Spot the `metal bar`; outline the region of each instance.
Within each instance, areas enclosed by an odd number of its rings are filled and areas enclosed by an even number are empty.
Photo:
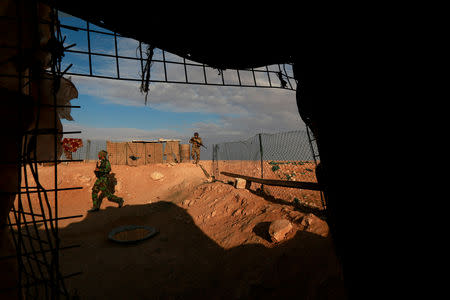
[[[315,163],[316,166],[317,164],[314,148],[312,142],[310,131],[308,126],[306,126],[306,131],[310,147],[311,153],[313,154],[313,158]]]
[[[117,57],[117,58],[133,60],[140,60],[140,58],[133,57],[129,56],[116,55],[103,53],[93,52],[88,52],[81,50],[66,50],[65,52],[71,53],[82,54],[88,55],[88,54],[96,56],[101,56],[113,58]],[[186,63],[174,61],[166,60],[152,59],[152,61],[157,62],[163,63],[164,62],[174,64],[182,65],[186,64],[188,66],[195,66],[199,67],[203,65],[202,64],[196,63],[192,63],[186,62]],[[11,77],[14,75],[6,74],[0,74],[0,76],[6,76],[10,75]]]
[[[19,194],[30,194],[44,192],[41,190],[34,190],[32,191],[23,191],[16,193]],[[83,187],[73,187],[69,188],[58,188],[58,192],[59,191],[76,190],[83,189]],[[45,189],[46,192],[52,192],[56,190],[57,189]],[[35,188],[34,186],[33,188]]]
[[[19,211],[18,209],[17,213],[33,216],[44,217],[46,216],[40,214],[28,212],[23,211]],[[20,221],[19,224],[21,223]]]
[[[311,190],[315,190],[319,191],[322,190],[318,183],[310,182],[287,181],[282,180],[264,179],[247,176],[228,172],[219,172],[223,175],[231,177],[240,178],[244,179],[248,181],[264,184],[264,185],[277,186],[295,188],[306,189]]]
[[[70,245],[72,246],[67,246],[59,248],[59,250],[63,250],[77,248],[82,246],[80,245]],[[0,257],[0,260],[5,260],[15,258],[17,258],[17,255],[15,254],[13,255],[12,255]],[[53,249],[46,249],[43,251],[37,253],[45,253],[50,252],[55,250]],[[31,253],[26,252],[28,253],[23,253],[20,255],[25,256],[31,254]]]
[[[24,262],[22,256],[21,257],[22,243],[23,238],[22,236],[18,231],[17,234],[17,238],[16,236],[16,232],[14,232],[13,228],[14,227],[10,225],[10,229],[13,239],[16,251],[16,255],[18,264],[18,280],[19,286],[22,282],[22,271],[24,268]],[[20,224],[21,220],[18,217],[14,205],[12,208],[15,221],[15,222]],[[19,295],[18,299],[22,298],[22,290],[20,286],[18,288],[18,295]],[[8,220],[11,224],[11,219],[9,215],[8,216]],[[20,175],[18,176],[19,184],[21,180]],[[19,166],[19,172],[21,169],[19,164]],[[20,195],[19,198],[20,200]]]
[[[251,68],[252,73],[254,81],[254,85],[257,86],[255,74],[254,68]]]
[[[261,172],[261,176],[262,180],[264,178],[263,169],[263,151],[262,142],[261,133],[259,133],[259,140],[260,152],[260,156]],[[261,188],[262,189],[263,189],[264,185],[262,183]]]
[[[113,58],[117,58],[133,60],[140,60],[140,58],[133,57],[129,56],[115,55],[111,54],[79,50],[69,50],[69,49],[64,52],[80,54],[92,55],[108,57]],[[195,66],[199,67],[204,66],[206,67],[206,65],[200,63],[190,62],[182,62],[166,60],[165,57],[165,51],[161,50],[163,54],[163,60],[156,59],[152,59],[152,61],[157,62],[174,64],[191,66]],[[271,71],[267,69],[268,70],[254,70],[254,72],[265,73],[278,73],[275,71]],[[6,77],[9,74],[5,74]],[[233,69],[236,70],[238,69]]]
[[[63,107],[72,108],[81,108],[81,106],[67,105],[56,105],[57,108],[65,108]],[[50,104],[40,104],[36,106],[40,107],[55,107],[54,105]]]
[[[48,267],[48,264],[42,261],[37,258],[33,258],[33,257],[29,255],[28,258],[32,260],[33,261],[37,262],[37,263],[42,265]]]
[[[269,86],[241,84],[229,84],[225,83],[224,77],[222,73],[222,83],[218,84],[219,83],[214,83],[188,82],[188,83],[180,81],[150,79],[149,82],[166,83],[170,83],[187,84],[196,85],[219,86],[230,86],[242,87],[265,88],[273,88],[271,89],[277,88],[282,89],[295,90],[293,89],[283,88],[280,86]],[[126,78],[122,77],[120,78],[109,76],[98,75],[94,75],[79,73],[69,72],[65,75],[79,76],[84,77],[90,77],[104,79],[122,80],[129,81],[134,81],[141,82],[141,79],[133,78]],[[59,107],[70,107],[81,108],[76,106],[56,106]],[[16,77],[12,76],[6,75],[8,77]],[[82,133],[80,132],[73,132],[76,133]],[[256,69],[255,72],[259,72]],[[168,75],[165,73],[165,77]],[[166,63],[171,63],[170,61]],[[178,63],[181,64],[183,63]]]
[[[26,221],[24,222],[19,223],[21,224],[15,223],[9,224],[12,225],[19,225],[24,224],[22,225],[30,224],[41,223],[39,222],[53,221],[56,219],[54,218],[50,219],[43,219],[35,221],[29,222]],[[73,215],[75,216],[60,217],[58,218],[59,220],[75,218],[83,217],[83,215]]]
[[[33,209],[31,202],[30,194],[27,194],[28,205],[32,215],[31,215],[33,227],[38,238],[37,239],[40,250],[43,251],[44,247],[45,241],[41,240],[35,217]],[[36,261],[39,261],[38,256],[31,241],[29,241],[32,252],[35,257]],[[24,173],[25,183],[27,187],[28,185],[28,178],[26,170],[26,166],[24,166]],[[43,258],[45,262],[44,264],[48,270],[49,267],[47,259],[47,258],[44,254]],[[40,273],[41,277],[44,277],[43,273],[39,265],[38,266],[38,272]],[[25,226],[26,231],[31,237],[31,234],[28,228],[30,226]],[[20,228],[22,230],[21,224],[17,224],[18,229],[18,233]],[[21,204],[21,198],[19,193],[19,204]],[[28,223],[26,219],[24,215],[24,223]],[[45,291],[46,295],[48,294],[47,288]],[[44,220],[45,219],[45,215],[43,215]],[[48,243],[46,243],[50,245],[52,244]],[[23,212],[23,208],[22,206],[22,210]]]
[[[117,77],[119,80],[120,78],[119,66],[118,55],[117,38],[117,35],[115,31],[114,33],[115,50],[116,63]]]
[[[67,66],[65,70],[61,73],[61,77],[73,66],[72,62],[69,66]]]
[[[142,42],[139,42],[139,47],[140,57],[139,61],[140,59],[141,69],[141,77],[143,76],[144,72],[143,60],[142,51]],[[138,81],[142,81],[142,77],[141,79]],[[133,59],[135,59],[134,57]]]
[[[117,59],[119,58],[133,60],[140,60],[139,58],[101,53],[96,53],[91,51],[71,50],[67,50],[64,52],[83,54],[89,55],[90,62],[92,56],[101,56],[113,58]],[[172,61],[153,59],[155,60],[151,60],[155,62],[160,62],[164,64],[174,64],[190,66],[204,66],[201,64],[191,63],[187,63]],[[89,76],[93,77],[110,79],[133,80],[140,81],[139,79],[129,78],[120,78],[108,76],[93,75],[92,70],[92,63],[90,63],[90,69]],[[269,83],[271,88],[278,88],[272,85],[270,77],[270,73],[276,73],[278,72],[268,70],[264,71],[260,70],[254,70],[253,68],[252,72],[266,73],[268,75]],[[66,72],[65,74],[69,75],[86,76],[86,74],[71,72]],[[5,74],[0,74],[0,77],[17,77],[17,75]],[[289,84],[292,90],[293,88],[290,79],[294,79],[286,74]],[[159,80],[154,82],[171,82],[166,80]],[[30,76],[26,75],[22,75],[23,78],[30,78]],[[245,85],[245,87],[251,87],[256,85]],[[222,75],[222,81],[224,86],[223,72]],[[173,83],[179,83],[181,82],[173,81]],[[206,83],[210,86],[212,84]],[[163,50],[163,55],[165,55],[164,52]],[[256,81],[254,78],[254,82]]]
[[[39,278],[25,271],[24,272],[25,274],[30,277],[34,279],[35,281],[33,285],[48,285],[53,288],[55,284],[52,278],[49,279],[45,278]],[[52,272],[49,272],[50,277],[52,277]]]
[[[165,79],[166,83],[168,81],[167,78],[167,72],[166,65],[165,52],[166,51],[162,50],[163,60],[163,65],[164,69]]]
[[[288,76],[285,66],[285,64],[283,64],[283,68],[285,72],[289,85],[291,89],[293,89],[292,85],[290,81],[290,78],[292,77]]]
[[[23,237],[29,237],[28,242],[31,248],[32,252],[36,259],[37,259],[37,255],[32,242],[33,241],[30,240],[35,238],[31,237],[31,234],[28,227],[25,228],[27,234],[23,234],[22,230],[17,230],[18,235],[20,238],[21,242],[19,245],[19,256],[22,260],[22,258],[20,255],[22,252],[22,247],[24,251],[27,251],[24,241]],[[18,229],[22,229],[20,225],[22,216],[25,221],[26,221],[24,214],[19,213],[24,210],[23,209],[22,204],[22,200],[20,196],[19,195],[18,201],[18,205],[19,207],[17,212],[17,214],[15,208],[13,211],[16,221],[19,225],[18,224]],[[30,261],[31,257],[26,255],[26,259],[31,272],[34,276],[34,270]],[[43,271],[39,265],[37,265],[38,272],[42,275],[43,275]],[[25,269],[24,265],[20,271],[22,273]],[[42,242],[38,240],[41,246]],[[28,278],[24,278],[27,280],[28,282]]]
[[[140,60],[140,58],[139,58],[128,56],[115,55],[111,54],[101,53],[89,51],[77,50],[66,50],[65,52],[71,53],[82,54],[98,56],[103,56],[105,57],[126,59],[133,60]],[[174,64],[192,66],[202,67],[207,65],[193,62],[182,62],[166,60],[165,57],[165,51],[161,50],[163,54],[163,60],[156,59],[152,59],[153,62],[167,63]],[[272,73],[276,74],[277,72],[278,71],[273,71],[266,69],[268,70],[253,70],[254,72],[259,73],[265,73],[267,74]],[[237,69],[230,69],[233,70],[239,70]],[[5,74],[6,77],[9,74]]]
[[[75,31],[79,31],[81,28],[76,27],[62,24],[60,24],[60,27]]]
[[[58,132],[58,134],[79,134],[83,132],[80,131],[68,131],[64,132]]]
[[[43,206],[43,201],[41,197],[40,191],[36,190],[31,191],[26,187],[24,192],[19,192],[19,208],[17,211],[13,206],[13,213],[16,220],[15,224],[11,224],[11,218],[8,216],[9,223],[15,242],[19,267],[19,287],[18,296],[22,294],[22,286],[30,284],[29,276],[36,278],[39,273],[34,272],[33,267],[29,260],[31,259],[37,262],[36,268],[41,271],[40,265],[45,265],[48,269],[49,280],[46,282],[52,285],[50,294],[47,289],[45,294],[47,299],[51,294],[52,298],[63,289],[62,293],[66,295],[65,286],[59,271],[59,264],[58,253],[59,249],[58,230],[58,216],[58,193],[57,182],[57,136],[58,132],[55,130],[44,134],[54,134],[54,149],[55,159],[52,161],[55,165],[55,196],[55,207],[56,213],[53,219],[51,213],[52,210],[48,201],[46,193],[48,190],[41,190],[44,194],[46,203],[49,210],[49,219],[46,218]],[[37,259],[35,246],[36,244],[31,241],[36,240],[40,244],[45,243],[51,245],[54,238],[56,245],[45,252],[52,252],[52,257],[50,266],[46,261],[46,256],[44,255],[44,261]],[[22,151],[22,145],[17,146],[20,155],[29,158],[15,161],[19,170],[23,164],[26,177],[26,165],[29,163],[34,177],[39,186],[37,170],[37,161],[31,162],[30,157],[27,153]],[[40,239],[36,224],[43,221],[46,228],[46,233],[50,238],[50,233],[48,229],[46,221],[50,221],[52,233],[51,238],[47,241]],[[61,73],[61,61],[60,57],[52,56],[52,74],[54,79],[61,77],[65,73]],[[42,214],[34,213],[30,199],[30,194],[37,191],[39,198],[39,203],[41,207]],[[52,25],[56,24],[57,39],[62,40],[59,24],[59,22],[55,22],[55,10],[52,10],[51,34],[52,37],[55,37],[55,27]],[[54,99],[53,104],[55,119],[54,128],[56,128],[56,122],[57,112],[56,108],[68,106],[62,106],[56,104],[56,96],[57,88],[55,88],[53,93]],[[22,194],[27,194],[28,203],[31,212],[27,212],[23,211]],[[22,56],[21,28],[18,28],[18,35],[19,41],[18,46],[19,58]],[[92,76],[92,64],[90,50],[90,38],[89,31],[87,29],[89,48],[89,53],[90,73]],[[21,90],[22,81],[24,77],[22,73],[18,73],[19,91]],[[37,237],[32,235],[28,224],[33,224],[37,233]],[[27,248],[24,242],[24,238],[28,238],[30,245],[31,253]],[[18,19],[21,20],[21,10],[19,9],[22,5],[17,6]],[[30,270],[28,271],[22,257],[28,260]],[[34,16],[37,17],[36,5],[32,6]],[[31,215],[33,221],[27,221],[26,215]],[[19,171],[18,182],[20,187],[21,182],[21,176]],[[43,217],[43,220],[37,220],[33,218],[38,216]],[[80,273],[73,273],[64,277],[70,277]],[[30,296],[28,289],[26,289],[24,295]],[[65,132],[64,134],[82,133],[80,132]],[[17,226],[18,230],[16,234],[14,231],[14,226]],[[51,220],[55,220],[55,225],[56,229],[54,228]],[[38,134],[39,132],[35,130],[31,134]],[[20,228],[21,224],[27,225],[24,228]],[[35,165],[35,171],[32,167],[33,162]],[[64,70],[68,71],[71,65]],[[23,23],[19,22],[19,27]],[[19,59],[19,64],[23,61]],[[36,149],[34,153],[36,156]],[[18,239],[15,238],[17,235]]]
[[[43,193],[44,199],[48,212],[49,217],[52,218],[52,209],[48,199],[47,193],[44,188],[40,185],[39,180],[39,176],[37,170],[37,164],[38,163],[34,162],[34,167],[33,164],[29,164],[30,170],[37,185],[41,188]],[[50,231],[54,234],[55,234],[54,228],[52,222],[50,222],[50,230],[48,226],[47,222],[43,222],[47,239],[50,245],[50,248],[54,249],[53,244],[51,241],[52,236],[50,235]],[[38,203],[42,213],[42,217],[45,219],[46,218],[45,211],[42,198],[41,193],[37,193],[39,201]],[[24,165],[24,172],[26,175],[26,165]],[[38,233],[37,229],[36,230]]]
[[[185,82],[188,83],[188,79],[187,70],[186,62],[185,58],[183,58],[183,62],[185,75]]]
[[[42,240],[33,236],[27,234],[21,233],[20,233],[21,235],[37,241],[42,242],[40,243],[51,244],[48,241]]]
[[[150,79],[149,82],[170,83],[187,84],[192,85],[196,85],[219,86],[226,86],[243,87],[256,88],[287,89],[280,86],[261,86],[263,85],[257,86],[244,84],[238,85],[240,84],[226,84],[220,83],[222,84],[214,83],[208,83],[208,84],[196,82],[195,83],[191,82],[186,83],[186,82],[181,81],[161,80]],[[69,73],[66,75],[72,75],[76,76],[89,77],[105,79],[119,80],[134,81],[139,82],[143,81],[141,79],[131,78],[123,78],[118,79],[115,77],[97,75],[93,75],[77,73]],[[167,76],[167,73],[164,75]]]
[[[223,70],[221,70],[220,73],[222,80],[222,84],[225,85],[224,77],[223,72]]]
[[[117,34],[117,36],[121,37],[123,36],[119,34],[115,32],[113,32],[114,33],[100,31],[92,29],[89,29],[63,24],[58,25],[63,28],[64,28],[75,31],[88,31],[101,34],[107,35],[111,35],[111,37],[115,33]]]
[[[90,36],[89,23],[88,21],[86,22],[87,26],[87,33],[88,47],[89,63],[89,72],[91,76],[92,74],[92,68],[91,53]],[[70,50],[67,52],[71,52]]]
[[[49,134],[54,135],[56,130],[54,129],[48,128],[50,129],[37,129],[29,130],[24,132],[25,134],[42,135],[47,135]],[[57,134],[79,134],[82,132],[80,131],[65,131],[61,132],[57,132]]]
[[[270,73],[268,72],[270,72],[268,68],[268,66],[264,67],[266,68],[267,76],[268,76],[269,86],[272,87],[270,76]]]
[[[206,69],[205,64],[203,64],[203,69],[204,79],[204,83],[207,84],[208,84],[207,80]]]
[[[312,139],[311,136],[310,130],[308,126],[306,126],[306,130],[309,143],[310,147],[314,162],[317,168],[317,158],[321,159],[319,153],[316,154],[313,145],[313,141],[315,141],[314,135],[312,135],[313,137]],[[320,191],[320,194],[322,207],[326,209],[327,207],[327,206],[323,192],[324,191]]]

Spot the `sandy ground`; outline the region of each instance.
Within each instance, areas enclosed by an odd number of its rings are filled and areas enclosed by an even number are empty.
[[[220,174],[222,171],[254,177],[268,179],[310,182],[317,182],[315,172],[315,166],[314,162],[300,161],[264,161],[262,165],[260,161],[219,161],[213,167],[218,169],[214,173],[216,178],[226,182],[231,178]],[[306,206],[323,209],[324,204],[318,191],[306,190],[272,186],[265,185],[264,192],[283,203],[289,204],[295,202]],[[251,190],[257,191],[262,185],[256,183],[252,183]],[[261,166],[263,170],[261,175]]]
[[[91,189],[95,180],[93,163],[74,163],[58,165],[58,188],[79,187],[83,189],[58,192],[58,217],[77,215],[81,217],[59,221],[61,246],[80,245],[76,248],[60,251],[60,265],[63,275],[81,271],[82,274],[66,279],[66,286],[71,293],[75,292],[83,299],[287,299],[343,299],[341,273],[326,224],[319,221],[317,227],[304,225],[305,216],[311,213],[321,217],[319,196],[308,191],[302,191],[307,197],[299,197],[301,204],[294,203],[292,195],[285,198],[263,196],[253,187],[249,190],[236,188],[223,182],[208,182],[203,169],[193,164],[156,164],[135,167],[112,165],[112,173],[116,181],[115,194],[125,199],[125,206],[119,209],[116,204],[104,199],[100,211],[92,213],[86,211],[92,206]],[[137,244],[127,245],[118,244],[108,240],[107,235],[114,227],[131,224],[155,227],[160,233],[150,239]],[[288,219],[294,227],[281,242],[273,242],[268,233],[269,224],[276,219]],[[48,189],[53,188],[55,180],[54,167],[39,167],[39,182]],[[24,210],[30,210],[29,202],[34,212],[41,211],[35,195],[29,199],[23,198]],[[205,170],[212,175],[212,165],[210,161],[202,161]],[[154,171],[165,175],[161,180],[155,180],[150,177]],[[54,193],[48,192],[50,206],[54,207]],[[44,205],[43,210],[48,214],[48,210]],[[30,179],[29,186],[34,185]]]

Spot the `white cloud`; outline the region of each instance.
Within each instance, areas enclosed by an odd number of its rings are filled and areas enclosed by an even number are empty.
[[[250,88],[192,85],[160,83],[151,83],[148,98],[148,105],[152,106],[158,109],[177,112],[203,112],[225,114],[242,114],[246,115],[252,113],[272,113],[278,111],[293,111],[298,114],[295,102],[295,92],[289,90],[258,88]],[[86,95],[98,97],[113,103],[122,105],[143,106],[145,97],[139,90],[140,82],[136,81],[110,80],[85,77],[73,76],[73,80],[78,90],[80,95]]]
[[[304,130],[305,126],[299,115],[295,98],[295,92],[286,90],[276,89],[225,87],[160,83],[151,83],[148,99],[148,105],[159,110],[171,112],[194,112],[211,113],[219,116],[219,121],[214,123],[198,122],[193,124],[183,132],[176,132],[163,129],[148,131],[129,128],[115,129],[108,129],[88,128],[84,129],[89,135],[104,139],[107,137],[129,139],[130,136],[138,136],[142,138],[163,137],[172,138],[191,135],[193,131],[197,131],[211,143],[217,143],[224,140],[233,140],[244,139],[261,132],[278,132],[294,130]],[[73,79],[79,91],[80,96],[89,95],[101,98],[105,101],[123,105],[144,106],[144,97],[139,90],[139,82],[115,80],[109,80],[81,77],[77,77]]]
[[[83,132],[74,136],[68,135],[64,137],[73,137],[85,139],[98,140],[123,141],[128,141],[134,139],[148,139],[171,138],[178,138],[183,137],[180,133],[175,131],[166,129],[146,130],[139,129],[133,128],[96,128],[82,125],[75,122],[64,122],[63,125],[64,131],[79,131]]]

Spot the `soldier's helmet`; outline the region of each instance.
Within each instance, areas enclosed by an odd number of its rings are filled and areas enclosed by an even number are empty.
[[[195,132],[194,135],[196,137],[200,136],[199,135],[198,132]]]
[[[97,154],[100,156],[106,158],[107,156],[107,151],[103,150],[102,150]]]

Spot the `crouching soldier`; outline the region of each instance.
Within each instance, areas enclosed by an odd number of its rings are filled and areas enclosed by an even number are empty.
[[[108,175],[111,170],[111,165],[107,158],[107,152],[103,150],[98,153],[99,162],[98,160],[94,173],[98,177],[92,189],[92,195],[93,207],[87,212],[94,212],[99,210],[101,205],[102,200],[105,196],[109,201],[117,203],[119,208],[123,206],[123,198],[113,195],[109,189]]]

